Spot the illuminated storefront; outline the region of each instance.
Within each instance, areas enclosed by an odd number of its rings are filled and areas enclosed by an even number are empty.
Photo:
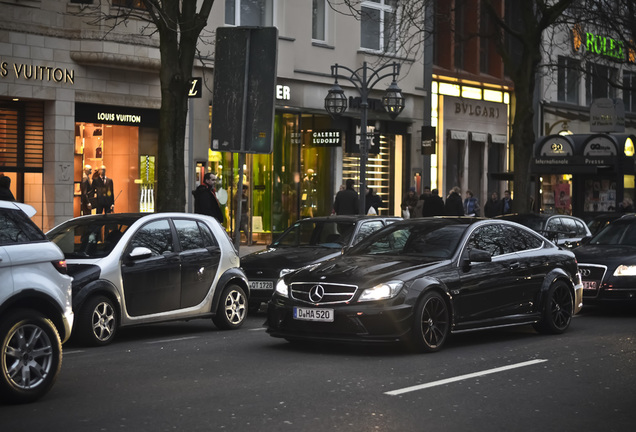
[[[154,212],[156,177],[155,165],[157,154],[158,132],[158,122],[159,114],[157,110],[76,103],[76,111],[74,158],[74,188],[73,211],[74,216],[80,216],[80,188],[85,166],[90,165],[95,176],[103,165],[106,169],[106,175],[114,181],[115,212]],[[93,207],[92,212],[97,212]]]

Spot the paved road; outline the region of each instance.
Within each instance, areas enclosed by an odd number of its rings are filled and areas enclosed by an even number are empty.
[[[297,346],[269,337],[261,328],[265,315],[251,316],[240,331],[220,332],[207,320],[149,326],[122,331],[112,345],[98,349],[66,345],[61,376],[52,391],[40,402],[21,406],[0,406],[0,428],[3,432],[19,431],[309,431],[633,431],[636,420],[636,312],[613,314],[597,309],[587,309],[575,319],[569,332],[560,336],[539,336],[530,327],[454,335],[442,352],[426,355],[412,354],[400,348],[319,345]]]

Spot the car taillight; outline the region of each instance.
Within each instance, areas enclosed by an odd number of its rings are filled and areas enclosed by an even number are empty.
[[[67,274],[67,265],[66,260],[54,260],[56,261],[52,261],[53,266],[62,274]]]

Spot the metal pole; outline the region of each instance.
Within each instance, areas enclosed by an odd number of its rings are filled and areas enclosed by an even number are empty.
[[[361,118],[360,160],[359,175],[360,176],[359,207],[359,215],[365,215],[366,185],[366,168],[368,157],[368,143],[367,126],[368,104],[367,71],[367,62],[363,62],[363,67],[362,72],[363,76],[360,90],[361,98],[361,107],[362,109]]]
[[[239,176],[236,195],[239,197],[235,207],[235,221],[234,244],[237,251],[239,251],[241,238],[240,229],[240,221],[242,210],[242,196],[243,174],[243,166],[245,162],[246,134],[246,125],[249,81],[250,59],[250,52],[251,32],[247,32],[247,37],[245,59],[244,88],[242,106],[242,117],[241,144],[241,151],[238,156],[239,172]],[[246,231],[246,238],[248,234]]]

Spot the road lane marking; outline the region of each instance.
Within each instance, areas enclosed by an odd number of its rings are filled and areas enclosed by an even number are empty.
[[[263,331],[267,329],[264,327],[260,327],[262,328],[256,328],[248,329],[248,331]]]
[[[63,355],[73,354],[82,353],[85,351],[83,350],[75,350],[73,351],[63,351]]]
[[[169,339],[154,341],[146,342],[146,344],[153,344],[170,342],[187,340],[191,339],[195,339],[199,337],[197,336],[188,336],[190,337],[185,337],[179,338]]]
[[[501,372],[517,368],[519,368],[541,363],[548,361],[547,359],[538,359],[529,361],[510,365],[473,373],[436,381],[413,386],[386,392],[385,394],[393,396],[424,389],[473,378]]]

